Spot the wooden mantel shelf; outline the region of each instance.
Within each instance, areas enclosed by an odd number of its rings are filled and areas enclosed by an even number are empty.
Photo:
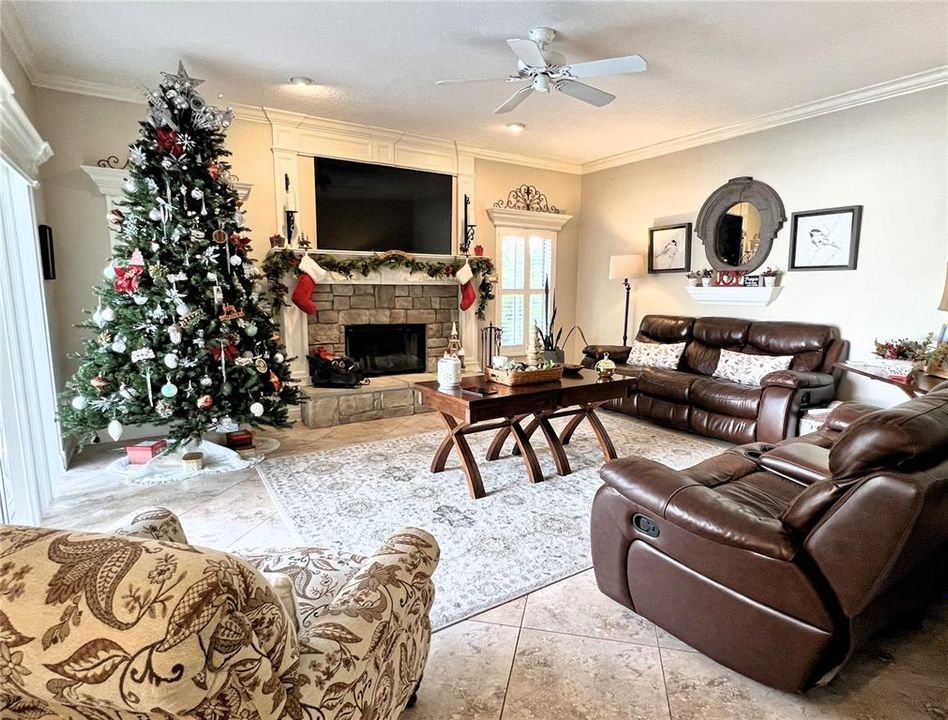
[[[722,286],[708,287],[701,286],[697,287],[691,286],[686,286],[687,293],[697,302],[708,305],[749,305],[766,306],[772,303],[779,295],[783,288],[779,286],[767,287],[726,287]]]

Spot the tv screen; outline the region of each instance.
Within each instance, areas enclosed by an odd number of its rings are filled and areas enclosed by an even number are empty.
[[[452,250],[452,232],[453,177],[448,175],[326,158],[315,158],[317,247],[322,250],[378,251],[397,250],[412,253],[450,254]]]

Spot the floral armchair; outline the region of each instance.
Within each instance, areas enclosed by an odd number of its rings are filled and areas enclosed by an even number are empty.
[[[408,528],[393,535],[369,558],[324,549],[304,548],[276,553],[248,553],[245,557],[189,546],[176,516],[165,508],[152,508],[136,513],[114,536],[0,524],[0,718],[110,720],[193,718],[200,720],[394,720],[413,699],[427,658],[430,636],[429,613],[434,593],[431,576],[438,563],[439,545],[426,531]],[[280,582],[269,583],[264,574],[274,572],[295,599],[280,598]]]

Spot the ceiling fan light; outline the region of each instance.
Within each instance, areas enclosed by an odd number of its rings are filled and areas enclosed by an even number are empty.
[[[525,125],[522,123],[510,123],[505,126],[507,130],[514,134],[518,134],[522,133],[525,129]]]
[[[294,85],[301,86],[306,86],[315,85],[315,81],[309,77],[303,76],[290,76],[288,79],[289,83]]]
[[[533,81],[533,88],[538,92],[549,92],[551,83],[550,78],[544,74],[537,74]]]

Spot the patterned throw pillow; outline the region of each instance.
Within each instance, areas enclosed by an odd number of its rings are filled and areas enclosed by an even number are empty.
[[[630,365],[670,369],[677,369],[680,358],[684,351],[686,343],[650,343],[634,341],[627,362]]]
[[[794,356],[778,356],[760,355],[721,350],[718,364],[713,374],[714,377],[733,381],[740,384],[752,386],[760,386],[760,382],[763,377],[772,372],[789,369]]]

